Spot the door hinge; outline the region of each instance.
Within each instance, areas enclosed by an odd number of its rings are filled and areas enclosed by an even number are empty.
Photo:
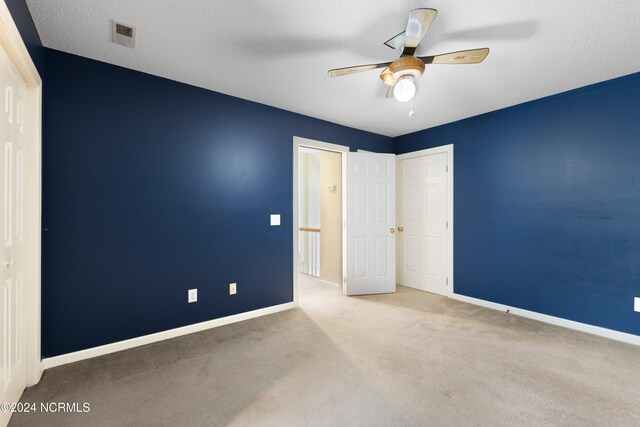
[[[343,284],[346,284],[347,280],[347,277],[345,276],[343,276]]]
[[[446,285],[450,284],[449,283],[448,277],[445,278],[446,282]]]
[[[446,229],[450,228],[448,226],[448,221],[446,221]]]
[[[446,165],[446,171],[448,174],[448,165]]]

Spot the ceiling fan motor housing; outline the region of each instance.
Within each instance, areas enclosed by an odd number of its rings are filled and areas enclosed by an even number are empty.
[[[396,60],[387,68],[381,73],[380,77],[386,85],[393,86],[401,77],[410,76],[417,80],[423,74],[425,67],[424,62],[419,58],[412,56],[404,56]]]

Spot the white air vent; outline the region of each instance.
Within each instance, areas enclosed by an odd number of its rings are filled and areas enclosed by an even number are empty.
[[[135,47],[135,43],[136,29],[132,27],[119,23],[112,21],[112,41],[115,43],[126,47],[133,48]]]

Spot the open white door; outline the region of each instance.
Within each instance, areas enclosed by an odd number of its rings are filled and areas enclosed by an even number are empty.
[[[346,231],[345,250],[345,295],[352,295],[390,293],[395,292],[396,285],[395,198],[395,155],[360,152],[356,153],[350,152],[346,154],[345,221]]]

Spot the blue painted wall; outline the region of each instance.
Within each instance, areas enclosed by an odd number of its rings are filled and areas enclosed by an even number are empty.
[[[43,48],[24,0],[6,0],[8,6],[41,76],[48,66],[44,87],[43,217],[43,356],[48,357],[292,300],[291,140],[296,135],[374,151],[403,153],[450,143],[455,143],[455,284],[457,293],[640,335],[640,315],[632,310],[633,297],[640,292],[640,73],[393,139],[371,134],[125,69]],[[199,287],[199,303],[186,305],[186,288]],[[283,213],[283,227],[268,227],[268,214]],[[240,294],[232,298],[227,295],[227,282],[238,281]]]
[[[294,135],[375,151],[392,152],[391,139],[88,59],[45,48],[46,82],[44,86],[43,219],[42,351],[45,358],[181,326],[292,301],[292,147]],[[199,288],[199,301],[193,305],[186,302],[188,288]],[[270,213],[282,213],[282,227],[269,227]],[[227,294],[229,282],[238,282],[238,294],[232,297]]]
[[[26,46],[33,61],[42,78],[44,69],[44,49],[31,15],[26,4],[25,0],[4,0]]]
[[[633,298],[640,295],[640,73],[393,139],[397,154],[447,144],[454,143],[455,172],[454,219],[454,269],[456,293],[629,333],[640,334],[640,313],[633,312]]]

